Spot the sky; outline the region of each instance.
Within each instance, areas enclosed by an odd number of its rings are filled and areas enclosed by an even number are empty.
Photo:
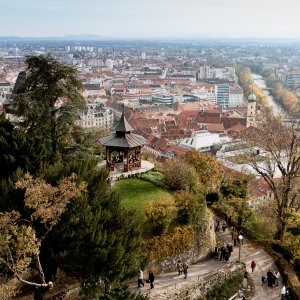
[[[220,37],[245,38],[249,37],[290,38],[300,38],[300,0],[0,0],[0,36],[40,37],[59,36],[70,34],[95,34],[107,37],[129,38],[140,37],[148,38],[153,37],[203,38]]]

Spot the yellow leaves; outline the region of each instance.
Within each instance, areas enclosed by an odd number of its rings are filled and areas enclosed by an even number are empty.
[[[78,184],[76,182],[77,175],[73,173],[68,177],[61,180],[56,188],[54,187],[44,181],[43,179],[39,178],[34,179],[28,172],[23,178],[16,182],[16,188],[26,189],[25,194],[25,204],[26,206],[35,210],[31,216],[32,220],[37,220],[43,223],[49,223],[51,226],[57,223],[61,214],[65,211],[67,204],[72,200],[80,196],[82,192],[86,189],[86,183],[82,182]]]
[[[206,153],[202,153],[194,150],[188,152],[184,157],[184,159],[187,163],[195,168],[200,182],[205,190],[212,190],[219,189],[222,180],[224,176],[224,169],[222,164],[215,159],[212,155]]]
[[[0,299],[13,299],[14,295],[15,297],[17,293],[16,287],[11,285],[1,284],[0,285]]]
[[[155,229],[156,233],[160,234],[167,230],[169,226],[169,225],[173,218],[176,211],[176,209],[174,205],[174,201],[171,199],[158,199],[150,202],[148,206],[145,211],[145,221],[152,225]]]
[[[194,230],[192,226],[182,226],[180,227],[176,227],[173,232],[157,237],[147,240],[146,245],[149,252],[149,260],[156,260],[161,259],[165,257],[182,253],[187,250],[191,249],[193,247],[195,239],[195,234]]]
[[[280,243],[281,246],[288,250],[288,252],[290,252],[292,256],[292,260],[297,261],[299,261],[300,259],[300,236],[298,235],[296,236],[289,232],[286,232],[283,237],[282,241]]]

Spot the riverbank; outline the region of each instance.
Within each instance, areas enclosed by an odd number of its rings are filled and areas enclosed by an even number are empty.
[[[272,109],[272,110],[275,115],[279,115],[283,117],[287,116],[286,115],[286,113],[281,105],[276,102],[273,97],[270,93],[264,79],[261,75],[255,73],[251,73],[254,83],[260,88],[262,89],[268,100],[269,105]]]

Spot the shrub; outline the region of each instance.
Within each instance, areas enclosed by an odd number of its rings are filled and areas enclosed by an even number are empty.
[[[201,210],[205,211],[205,206],[204,199],[202,199],[196,194],[191,193],[185,190],[183,190],[174,194],[175,202],[175,204],[177,208],[177,219],[179,224],[187,224],[191,223],[195,221],[199,215],[200,211]]]
[[[213,290],[208,292],[206,296],[207,300],[227,300],[235,294],[236,294],[239,289],[239,287],[242,282],[243,278],[243,274],[240,273],[228,280],[222,285]]]
[[[161,259],[168,256],[180,254],[187,250],[192,248],[194,244],[195,238],[195,232],[192,226],[182,226],[180,227],[176,227],[173,232],[152,238],[152,239],[147,240],[146,245],[147,250],[148,249],[149,257],[149,261]]]
[[[141,179],[145,181],[150,182],[154,184],[159,187],[165,187],[165,183],[163,174],[161,172],[155,171],[149,171],[151,172],[143,173],[141,175]]]
[[[176,211],[176,209],[174,205],[174,201],[171,199],[158,199],[150,202],[148,206],[145,211],[145,215],[146,223],[148,223],[152,229],[154,233],[159,235],[165,232],[168,228],[174,218]]]

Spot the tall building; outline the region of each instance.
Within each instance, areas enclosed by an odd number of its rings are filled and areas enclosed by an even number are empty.
[[[216,94],[217,100],[217,104],[218,104],[224,108],[225,108],[229,107],[229,103],[230,85],[228,84],[217,84],[215,87]]]
[[[254,93],[252,92],[248,97],[247,114],[246,127],[250,127],[251,126],[255,127],[256,125],[256,97]]]

